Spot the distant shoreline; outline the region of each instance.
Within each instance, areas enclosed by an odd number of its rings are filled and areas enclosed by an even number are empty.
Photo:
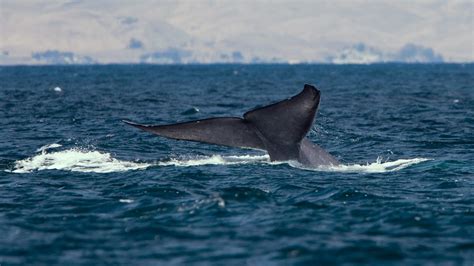
[[[474,65],[474,62],[430,62],[426,63],[422,62],[389,62],[367,63],[346,63],[342,64],[336,63],[313,62],[311,63],[294,63],[296,64],[288,63],[185,63],[169,64],[147,63],[105,63],[83,64],[0,64],[0,67],[17,67],[21,66],[28,67],[39,67],[76,66],[146,66],[177,66],[181,67],[190,66],[310,66],[314,65],[335,66],[358,66],[391,65]]]

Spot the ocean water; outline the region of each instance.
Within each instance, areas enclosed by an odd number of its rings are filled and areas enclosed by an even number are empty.
[[[243,65],[170,66],[137,65],[0,67],[0,264],[167,265],[300,265],[363,264],[386,265],[474,265],[474,65],[449,64],[419,65],[385,64],[381,65]],[[315,84],[322,92],[318,117],[308,137],[342,161],[341,166],[305,170],[293,162],[270,162],[268,155],[260,152],[160,138],[123,124],[122,119],[146,123],[170,123],[217,116],[240,116],[249,109],[284,99],[299,92],[305,83]]]

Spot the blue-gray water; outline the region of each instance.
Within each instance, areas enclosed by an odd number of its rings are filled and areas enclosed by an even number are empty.
[[[310,264],[434,264],[473,265],[474,256],[474,65],[406,65],[391,64],[362,66],[303,65],[121,66],[72,66],[0,67],[0,264],[110,264],[133,265],[212,264],[225,265]],[[315,84],[323,92],[318,116],[309,137],[339,159],[345,165],[332,169],[304,170],[287,163],[271,164],[265,155],[258,152],[159,138],[123,124],[121,119],[160,124],[217,116],[240,115],[249,109],[286,98],[299,92],[305,83]]]

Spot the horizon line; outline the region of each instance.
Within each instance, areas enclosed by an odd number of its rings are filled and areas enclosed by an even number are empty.
[[[145,63],[141,62],[119,63],[86,63],[56,64],[54,63],[50,64],[46,63],[32,64],[1,64],[0,62],[0,67],[11,67],[26,66],[31,67],[54,66],[110,66],[114,65],[123,66],[129,65],[152,66],[200,66],[223,65],[294,65],[332,65],[337,66],[352,65],[356,66],[379,65],[459,65],[474,64],[474,61],[460,62],[413,62],[393,61],[388,62],[383,62],[361,63],[341,63],[319,62],[301,62],[297,63],[281,62],[264,62],[252,63],[224,62],[202,63],[198,62],[188,63]]]

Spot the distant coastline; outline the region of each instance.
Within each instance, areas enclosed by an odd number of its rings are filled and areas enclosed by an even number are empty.
[[[182,66],[220,66],[218,65],[231,66],[233,65],[238,66],[256,66],[260,65],[265,66],[270,65],[279,65],[283,66],[296,65],[294,66],[303,65],[313,65],[336,66],[360,66],[387,65],[459,65],[474,65],[474,62],[386,62],[364,63],[338,63],[316,62],[303,62],[299,63],[277,62],[272,62],[264,63],[266,62],[254,63],[218,63],[165,63],[167,64],[159,63],[97,63],[83,64],[79,63],[69,64],[22,64],[1,64],[0,62],[0,67],[16,67],[20,66],[31,67],[55,67],[59,66],[63,67],[86,66]]]

